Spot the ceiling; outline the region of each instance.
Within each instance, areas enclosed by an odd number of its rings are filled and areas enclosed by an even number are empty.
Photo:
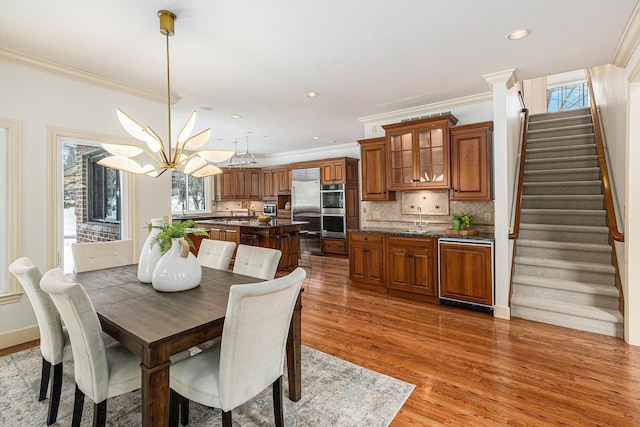
[[[210,146],[232,149],[235,137],[244,143],[248,131],[251,152],[260,154],[295,151],[354,142],[363,136],[363,127],[358,118],[489,92],[483,75],[514,69],[519,80],[611,63],[637,0],[528,0],[468,0],[446,1],[406,0],[287,0],[160,0],[23,0],[2,2],[0,17],[0,48],[5,48],[144,89],[166,94],[165,41],[159,30],[158,10],[167,9],[176,13],[175,36],[170,39],[172,94],[182,99],[171,108],[181,124],[192,110],[199,112],[196,130],[212,127]],[[523,27],[531,30],[530,37],[510,42],[505,35]],[[150,126],[160,130],[167,119],[163,116]],[[313,99],[305,96],[309,90],[321,94]],[[136,111],[126,110],[135,119]]]

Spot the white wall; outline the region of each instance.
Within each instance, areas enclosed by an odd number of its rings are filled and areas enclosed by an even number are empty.
[[[120,107],[143,123],[157,124],[156,128],[161,129],[166,118],[166,106],[121,93],[84,84],[22,66],[0,61],[0,117],[23,121],[21,148],[21,201],[22,225],[20,230],[22,254],[29,257],[44,270],[48,267],[46,263],[47,209],[47,127],[52,126],[125,137],[127,136],[117,120],[116,108]],[[144,224],[151,216],[170,215],[170,178],[169,173],[157,180],[144,177],[138,180],[139,201],[137,211],[138,230],[142,231]],[[35,318],[27,298],[23,295],[19,302],[0,306],[0,337],[11,331],[27,329],[35,325]],[[146,236],[141,233],[138,239],[141,247]]]

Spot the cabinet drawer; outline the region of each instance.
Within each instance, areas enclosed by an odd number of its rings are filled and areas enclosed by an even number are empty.
[[[382,244],[383,240],[383,234],[368,233],[364,233],[356,232],[355,233],[351,233],[349,238],[351,243],[365,243],[378,244]]]
[[[344,240],[322,239],[322,251],[328,253],[347,254],[346,245],[346,241]]]

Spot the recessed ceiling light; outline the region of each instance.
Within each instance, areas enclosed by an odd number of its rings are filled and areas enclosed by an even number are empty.
[[[314,136],[313,139],[318,140],[322,138],[319,136]]]
[[[516,40],[521,39],[528,36],[529,35],[531,31],[528,29],[520,29],[522,30],[517,30],[512,32],[507,35],[508,40]]]
[[[314,98],[320,96],[320,94],[316,92],[312,92],[314,91],[310,92],[307,92],[305,95],[310,98]]]
[[[236,114],[230,116],[232,117],[230,118],[239,119],[243,116]]]

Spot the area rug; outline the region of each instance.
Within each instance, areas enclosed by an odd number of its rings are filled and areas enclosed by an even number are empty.
[[[295,403],[284,397],[285,426],[388,426],[413,390],[415,385],[378,373],[307,347],[302,346],[302,399]],[[0,358],[0,426],[45,426],[49,400],[37,401],[41,367],[40,349],[36,347]],[[253,400],[233,411],[233,426],[274,426],[271,386]],[[107,400],[107,426],[129,427],[141,425],[140,390]],[[74,393],[73,368],[71,363],[65,363],[62,397],[56,426],[70,426]],[[190,426],[216,427],[221,425],[220,411],[192,403],[190,407]],[[93,404],[86,399],[82,426],[90,426],[93,414]],[[286,397],[288,392],[286,379],[284,385]]]

